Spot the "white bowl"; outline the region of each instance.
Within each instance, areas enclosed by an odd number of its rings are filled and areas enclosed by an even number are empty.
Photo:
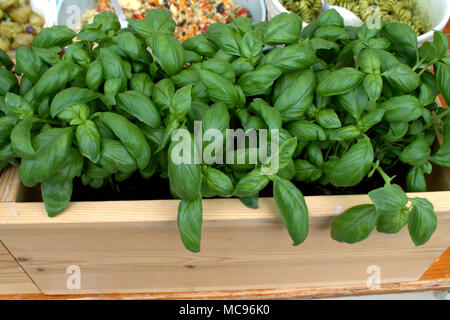
[[[74,21],[77,13],[80,17],[86,10],[96,8],[97,6],[97,0],[57,0],[58,2],[57,10],[56,15],[56,25],[70,25],[68,26],[76,29],[77,25],[74,26]],[[253,23],[255,23],[266,20],[266,10],[264,0],[234,0],[235,4],[242,7],[249,11],[249,12],[252,17]],[[78,20],[78,27],[79,25],[79,18]]]
[[[450,0],[417,0],[417,3],[421,11],[426,12],[427,17],[430,21],[432,26],[432,30],[422,35],[418,36],[419,45],[427,41],[431,41],[433,38],[433,31],[435,30],[442,31],[445,27],[449,20],[450,16]],[[268,13],[268,18],[269,20],[280,13],[289,11],[285,9],[279,0],[265,0]]]

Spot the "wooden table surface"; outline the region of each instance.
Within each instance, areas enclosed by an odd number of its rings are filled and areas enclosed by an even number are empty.
[[[399,293],[419,291],[427,291],[450,290],[450,246],[432,265],[422,276],[417,282],[398,283],[383,285],[376,289],[369,289],[365,286],[339,286],[315,288],[298,288],[287,290],[272,289],[258,290],[246,290],[203,292],[156,293],[147,294],[143,293],[129,294],[87,295],[82,295],[64,296],[58,295],[52,296],[36,293],[30,294],[0,295],[0,299],[10,299],[14,300],[19,299],[29,300],[42,299],[76,299],[97,300],[110,299],[119,300],[142,299],[206,299],[239,298],[243,299],[250,298],[269,299],[273,298],[277,299],[286,298],[310,298],[359,295],[378,294]],[[448,23],[444,30],[450,43],[450,23]]]

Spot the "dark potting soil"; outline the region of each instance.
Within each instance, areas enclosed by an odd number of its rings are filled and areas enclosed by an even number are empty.
[[[137,172],[130,178],[123,182],[106,183],[103,187],[96,189],[83,185],[80,179],[74,179],[74,185],[72,199],[71,201],[113,201],[136,200],[157,200],[174,199],[170,193],[169,183],[169,179],[164,179],[156,175],[147,180],[145,179]],[[318,183],[310,184],[300,182],[292,181],[302,192],[305,196],[324,195],[366,194],[372,190],[384,186],[384,181],[376,171],[371,178],[365,178],[359,185],[352,187],[335,187],[331,185],[324,186]],[[398,184],[404,187],[408,168],[400,163],[394,167],[385,171],[390,176],[397,175],[393,182]],[[272,197],[272,184],[270,184],[260,193],[260,197]]]

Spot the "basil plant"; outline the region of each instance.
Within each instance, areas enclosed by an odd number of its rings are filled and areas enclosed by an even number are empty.
[[[450,60],[446,35],[435,31],[434,41],[419,48],[414,31],[404,24],[383,22],[380,29],[345,27],[341,16],[334,10],[327,10],[303,30],[301,18],[294,14],[282,13],[271,20],[253,25],[250,18],[239,17],[230,24],[213,23],[204,33],[179,43],[174,36],[175,24],[168,10],[156,9],[148,12],[145,21],[129,19],[129,28],[121,29],[116,15],[106,12],[96,15],[92,24],[85,25],[78,34],[62,25],[43,29],[34,39],[31,48],[22,47],[17,50],[15,65],[0,49],[0,169],[9,164],[18,167],[20,178],[27,187],[41,186],[42,197],[49,217],[61,213],[71,200],[74,178],[94,188],[128,179],[137,172],[147,180],[157,175],[170,180],[170,193],[179,200],[178,225],[182,242],[189,251],[200,252],[202,220],[202,198],[221,197],[237,197],[248,207],[257,209],[259,193],[271,187],[276,205],[294,245],[300,245],[308,236],[308,209],[298,185],[346,187],[358,186],[374,175],[380,175],[385,183],[369,193],[372,203],[351,208],[333,220],[331,236],[338,241],[353,243],[363,240],[376,228],[378,232],[395,233],[407,225],[413,242],[417,245],[427,243],[436,228],[437,220],[432,203],[420,197],[409,198],[404,191],[426,192],[426,175],[431,173],[432,165],[450,167],[450,119],[448,109],[439,108],[435,101],[439,93],[450,103]],[[239,149],[219,145],[213,157],[201,157],[195,161],[178,162],[172,155],[182,148],[184,158],[196,158],[198,148],[205,150],[212,145],[205,140],[197,144],[196,125],[201,122],[200,135],[212,129],[220,133],[238,129],[256,132],[257,144],[245,140]],[[385,174],[400,164],[408,170],[405,182]],[[190,147],[180,148],[180,140],[173,138],[182,131]],[[249,161],[250,155],[268,154],[266,161]],[[263,139],[277,142],[277,148],[262,146]],[[245,161],[240,163],[224,160],[238,158],[241,150]],[[444,142],[436,149],[437,134],[444,135]],[[278,170],[268,170],[276,159]]]

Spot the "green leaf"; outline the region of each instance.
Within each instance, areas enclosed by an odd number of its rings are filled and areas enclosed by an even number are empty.
[[[353,207],[349,209],[334,219],[332,225],[331,236],[334,240],[351,244],[361,241],[367,238],[375,227],[377,223],[378,215],[374,205],[367,204]]]
[[[153,89],[153,101],[158,107],[160,111],[162,111],[166,109],[169,109],[171,104],[172,98],[175,92],[175,88],[173,82],[169,79],[163,79],[156,84]]]
[[[94,21],[92,22],[96,25],[100,26],[103,31],[105,32],[112,31],[116,31],[120,29],[120,23],[117,16],[114,12],[106,11],[98,14],[94,16]]]
[[[249,61],[252,65],[256,63],[262,55],[261,53],[263,48],[263,44],[260,38],[258,38],[255,32],[251,30],[252,31],[246,32],[239,44],[241,56]]]
[[[377,227],[377,231],[383,233],[391,234],[399,232],[403,227],[407,224],[409,215],[410,212],[408,208],[403,208],[395,214],[391,214],[387,215],[380,214],[378,218]]]
[[[239,198],[242,203],[247,207],[251,209],[258,209],[259,207],[258,203],[259,195],[260,194],[255,194],[255,195],[247,197],[243,197]]]
[[[179,197],[184,200],[195,200],[196,198],[201,196],[200,192],[202,181],[201,165],[195,164],[194,149],[194,142],[192,136],[189,134],[189,141],[185,141],[182,139],[179,141],[172,141],[169,148],[168,155],[168,174],[173,192]],[[183,157],[178,163],[177,158],[181,156],[181,150],[183,152]],[[184,153],[189,152],[187,156]]]
[[[447,123],[444,128],[444,139],[443,143],[438,151],[431,157],[431,161],[436,164],[443,167],[449,168],[450,166],[450,124]]]
[[[405,24],[399,23],[393,22],[395,23],[389,23],[385,25],[383,30],[386,38],[387,38],[392,42],[400,45],[406,47],[417,49],[418,45],[417,35],[410,27]]]
[[[150,161],[151,153],[150,147],[147,142],[141,130],[134,124],[121,115],[109,112],[98,113],[100,119],[119,139],[130,153],[136,160],[139,169],[145,169],[148,165]]]
[[[11,132],[11,144],[14,152],[22,158],[32,158],[35,156],[36,152],[33,147],[31,141],[31,135],[32,121],[29,119],[25,119],[18,123]]]
[[[269,21],[264,31],[263,36],[263,42],[268,45],[272,45],[289,44],[295,42],[299,39],[302,26],[302,22],[301,18],[297,15],[293,13],[286,13],[282,12],[284,13],[279,14]]]
[[[344,68],[333,72],[327,77],[320,82],[317,87],[316,92],[318,96],[330,96],[343,94],[353,89],[362,81],[364,77],[362,73],[357,70],[353,68]]]
[[[132,115],[138,119],[152,128],[158,128],[161,123],[161,119],[158,111],[151,100],[141,92],[132,90],[121,93],[117,95],[117,107],[122,110],[123,110]]]
[[[61,91],[56,95],[52,101],[50,108],[50,113],[52,117],[55,117],[66,108],[70,107],[74,105],[79,104],[86,103],[96,99],[96,98],[100,97],[99,93],[89,89],[72,87],[73,88],[68,88]]]
[[[72,195],[73,187],[73,180],[69,180],[59,183],[43,182],[41,186],[41,192],[45,207],[49,217],[54,217],[60,213],[66,208],[70,201]]]
[[[281,76],[282,73],[279,68],[270,65],[266,65],[261,67],[254,71],[251,71],[241,76],[237,83],[240,87],[241,86],[246,96],[253,96],[265,93],[269,89],[270,89],[276,79]]]
[[[367,175],[371,168],[374,158],[374,153],[370,139],[366,136],[365,136],[349,149],[336,163],[331,172],[327,172],[328,177],[334,186],[352,186],[358,184]]]
[[[235,187],[234,191],[233,196],[240,197],[248,197],[258,193],[260,191],[266,187],[270,180],[266,175],[262,174],[261,169],[254,169],[241,179]]]
[[[103,68],[101,62],[98,60],[94,60],[88,67],[86,74],[85,83],[88,88],[94,91],[98,91],[99,88],[103,80]]]
[[[148,24],[143,21],[139,19],[133,18],[131,18],[126,20],[129,24],[132,30],[133,30],[141,37],[145,39],[150,38],[153,34],[153,30]]]
[[[223,23],[214,23],[207,28],[204,34],[206,38],[216,44],[220,49],[229,54],[236,56],[240,56],[240,47],[239,49],[240,36],[232,28],[227,25]]]
[[[182,43],[183,48],[186,50],[192,51],[200,55],[201,56],[209,57],[213,57],[217,51],[218,49],[216,45],[211,41],[210,41],[206,38],[204,34],[200,34],[193,37],[189,38]]]
[[[322,175],[322,170],[321,170],[317,168],[309,162],[305,160],[300,159],[296,159],[298,160],[295,160],[295,180],[299,181],[308,182],[312,182],[318,180]]]
[[[207,186],[216,194],[221,197],[231,197],[233,193],[234,189],[233,183],[229,177],[225,174],[219,170],[212,168],[206,168],[204,171],[204,178],[205,176]]]
[[[424,82],[423,82],[420,87],[420,92],[418,98],[422,106],[424,107],[434,103],[436,98],[436,96],[433,90],[429,85]]]
[[[268,126],[270,130],[273,129],[282,129],[282,119],[279,111],[275,108],[270,106],[263,99],[257,98],[250,103],[249,107],[250,111],[251,111],[259,115],[265,121]]]
[[[301,244],[306,239],[309,230],[308,219],[308,210],[302,193],[290,181],[277,177],[274,182],[273,187],[274,200],[284,223],[292,240],[294,246]]]
[[[4,66],[9,70],[11,70],[14,65],[14,64],[10,58],[5,52],[4,50],[0,49],[0,66]]]
[[[329,9],[331,10],[327,10],[320,14],[317,20],[318,27],[319,26],[334,26],[343,27],[344,25],[344,20],[340,14],[334,9]]]
[[[295,77],[290,81],[285,81],[290,83],[286,85],[277,97],[273,106],[279,110],[283,121],[296,120],[304,114],[313,102],[316,79],[314,72],[310,68],[297,73],[291,73]],[[285,79],[285,77],[278,79],[277,84]]]
[[[309,141],[316,141],[318,140],[323,141],[326,139],[326,135],[323,129],[319,126],[309,121],[305,120],[300,120],[289,123],[286,128],[293,136],[298,138],[301,142],[302,140]]]
[[[97,128],[94,122],[87,120],[86,122],[78,126],[76,132],[76,139],[78,147],[82,155],[89,159],[91,161],[95,163],[99,160],[100,154],[100,133]]]
[[[80,176],[82,172],[84,164],[84,158],[76,148],[72,147],[62,165],[55,172],[54,170],[53,174],[45,181],[51,183],[59,183],[70,180]]]
[[[188,114],[191,109],[191,94],[192,86],[188,85],[176,91],[172,99],[170,109],[172,116],[176,119],[180,120],[187,114]]]
[[[405,193],[400,186],[394,184],[377,189],[367,193],[374,204],[378,213],[385,215],[394,215],[402,209],[407,203],[408,199]]]
[[[28,101],[22,97],[13,93],[7,92],[5,98],[5,102],[4,106],[0,106],[0,109],[8,115],[16,117],[20,119],[24,119],[28,117],[32,117],[34,115],[34,111],[32,107]]]
[[[45,181],[64,161],[69,153],[72,140],[72,130],[69,128],[53,128],[40,133],[33,139],[33,147],[36,152],[34,159],[22,159],[19,169],[19,175],[22,181],[26,186],[31,187],[35,186],[37,183]]]
[[[384,119],[391,122],[407,122],[415,120],[421,117],[423,113],[423,109],[419,101],[415,96],[409,95],[399,96],[393,97],[378,105],[378,107],[385,110]]]
[[[123,52],[127,54],[130,58],[134,60],[138,60],[141,55],[143,50],[144,50],[143,46],[140,40],[130,32],[121,32],[121,33],[117,35],[114,39],[114,41]]]
[[[418,136],[415,141],[409,144],[402,152],[399,156],[399,159],[403,162],[415,166],[421,165],[427,162],[430,156],[431,150],[427,142],[423,136]]]
[[[437,225],[437,217],[434,211],[433,204],[426,199],[418,198],[414,198],[410,200],[412,204],[412,210],[408,220],[408,228],[410,236],[415,245],[418,246],[425,244],[429,240],[436,229]]]
[[[381,76],[376,74],[370,74],[365,77],[363,84],[365,90],[368,96],[370,101],[377,101],[380,96],[381,96],[383,85],[383,81]]]
[[[426,183],[424,175],[422,171],[419,166],[414,166],[409,170],[407,175],[406,178],[406,187],[408,192],[426,192]]]
[[[235,87],[231,81],[215,73],[205,70],[201,70],[199,74],[200,80],[201,82],[206,88],[211,100],[215,102],[222,102],[228,105],[234,106],[238,100],[238,93]]]
[[[319,112],[317,116],[317,121],[321,127],[329,129],[332,129],[341,127],[341,123],[335,111],[331,109],[324,109]]]
[[[329,139],[335,141],[342,141],[351,140],[360,136],[361,132],[360,130],[353,125],[343,127],[332,131],[330,136]]]
[[[443,33],[435,29],[433,39],[433,43],[435,46],[437,50],[438,57],[442,58],[446,56],[447,55],[448,45],[448,40],[447,36]]]
[[[66,26],[52,26],[54,27],[43,28],[34,38],[32,42],[32,46],[35,47],[47,48],[56,47],[62,47],[68,45],[72,43],[72,39],[76,36],[75,32]]]
[[[209,108],[203,115],[201,121],[202,119],[202,125],[204,131],[211,129],[216,129],[223,132],[229,127],[230,120],[230,116],[227,108],[224,104],[217,103]]]
[[[358,62],[358,66],[363,72],[371,74],[378,74],[380,73],[381,63],[380,59],[376,52],[372,50],[368,49],[361,52],[359,56]]]
[[[159,32],[166,33],[170,35],[173,35],[176,25],[175,21],[173,20],[171,12],[169,10],[161,8],[156,8],[147,12],[145,19],[145,23],[150,26],[151,30],[155,32]]]
[[[9,92],[13,91],[18,87],[18,83],[17,79],[13,73],[3,68],[0,68],[0,95],[4,96],[5,95]]]
[[[104,168],[111,173],[121,172],[126,174],[134,172],[137,168],[136,160],[129,152],[122,142],[117,140],[109,139],[101,139],[101,152],[100,156],[99,161],[100,166]]]
[[[2,146],[10,141],[10,138],[11,132],[16,125],[18,121],[18,119],[14,116],[1,116],[0,119],[0,146]]]
[[[41,60],[38,56],[31,48],[24,46],[17,48],[16,55],[16,63],[15,70],[16,74],[20,75],[21,74],[25,74],[28,78],[34,82],[37,81],[44,69],[44,65]]]
[[[345,30],[344,28],[335,26],[323,26],[325,27],[320,27],[315,30],[314,33],[314,37],[328,40],[333,41],[339,40],[345,42],[349,40],[349,35]]]
[[[414,90],[418,87],[420,83],[420,79],[419,75],[412,70],[408,65],[400,63],[391,67],[382,74],[393,87],[403,92],[408,93]]]
[[[129,83],[130,89],[141,92],[147,97],[151,96],[153,92],[154,84],[149,75],[145,73],[135,73]]]
[[[307,68],[313,65],[316,61],[316,57],[313,50],[305,47],[301,47],[297,45],[290,45],[292,46],[273,48],[269,53],[264,56],[258,66],[272,65],[271,66],[277,67],[283,72],[294,71]]]
[[[361,114],[366,108],[368,104],[369,100],[368,99],[368,95],[362,86],[358,86],[348,92],[338,96],[338,102],[339,106],[343,109],[349,114],[356,119],[360,118]]]
[[[200,252],[201,233],[202,223],[202,200],[200,196],[192,200],[182,200],[179,205],[177,222],[180,233],[181,239],[185,247],[189,250],[193,252]]]
[[[437,66],[436,77],[437,85],[447,105],[450,105],[450,65],[445,64],[441,63],[438,63]]]

